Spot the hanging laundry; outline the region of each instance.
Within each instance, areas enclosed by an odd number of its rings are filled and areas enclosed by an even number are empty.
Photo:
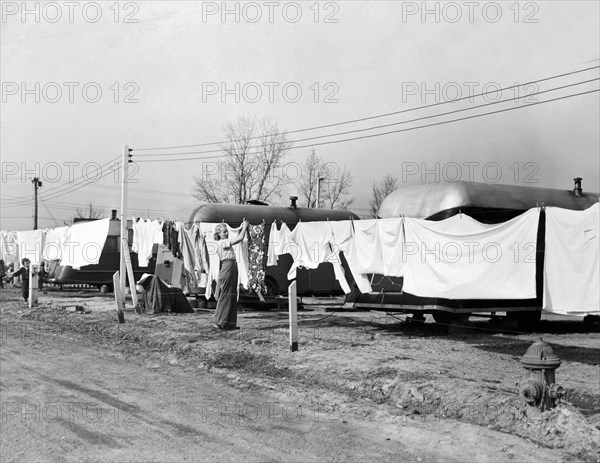
[[[196,252],[192,235],[194,230],[190,227],[188,231],[182,225],[179,235],[181,239],[181,250],[183,258],[183,265],[186,272],[186,276],[189,281],[189,285],[194,286],[198,286],[199,276],[196,272]]]
[[[62,258],[60,263],[63,267],[68,265],[76,269],[84,266],[98,264],[105,244],[108,233],[110,219],[105,219],[97,220],[86,222],[79,222],[69,227],[66,238],[61,251]]]
[[[44,242],[42,257],[45,260],[61,260],[61,250],[67,238],[68,226],[49,229],[47,230]]]
[[[246,291],[249,287],[248,258],[248,238],[246,234],[241,242],[234,245],[233,248],[236,255],[236,260],[238,268],[238,289],[240,284]],[[232,237],[236,236],[242,231],[242,226],[235,228],[228,226],[229,236]],[[238,295],[239,297],[239,290]]]
[[[509,221],[484,229],[466,221],[462,224],[463,232],[446,232],[443,223],[418,219],[406,218],[404,222],[405,242],[404,291],[417,296],[456,299],[530,299],[536,297],[535,265],[536,259],[536,242],[539,214],[539,210],[533,209]],[[459,224],[458,220],[454,219],[453,224]]]
[[[358,266],[353,260],[349,258],[349,248],[352,246],[354,234],[353,227],[356,222],[349,220],[343,221],[332,221],[328,222],[332,230],[333,237],[331,242],[332,248],[343,254],[346,259],[349,269],[352,274],[355,283],[362,293],[367,293],[372,291],[372,288],[366,275],[361,273]],[[339,270],[334,265],[334,272],[339,281],[338,275]]]
[[[140,267],[147,267],[150,259],[152,256],[152,248],[155,243],[161,244],[163,240],[162,224],[157,220],[148,220],[141,218],[136,221],[134,216],[132,226],[133,232],[132,251],[138,253],[138,263]]]
[[[354,271],[362,274],[379,273],[383,273],[383,258],[378,229],[378,219],[372,219],[370,220],[362,220],[354,222],[354,233],[353,238],[345,253],[347,260],[353,264]]]
[[[334,273],[342,288],[345,293],[350,293],[351,291],[344,274],[338,249],[334,249],[331,244],[334,239],[333,230],[328,220],[327,222],[299,222],[290,235],[290,242],[287,247],[289,252],[293,257],[294,261],[288,273],[288,280],[296,279],[296,271],[298,267],[304,267],[310,269],[315,269],[322,263],[331,263],[334,269]]]
[[[16,240],[19,251],[19,259],[28,258],[33,265],[38,265],[42,260],[42,255],[44,236],[45,235],[44,230],[38,229],[40,230],[18,231],[16,233]]]
[[[282,222],[279,231],[277,228],[275,220],[271,226],[269,237],[268,251],[267,262],[267,266],[274,266],[278,265],[278,256],[288,253],[289,249],[290,237],[291,232],[287,224]]]
[[[404,240],[403,219],[399,218],[389,218],[387,219],[381,219],[377,220],[377,227],[379,246],[381,253],[381,266],[377,268],[376,273],[387,276],[400,277],[404,276]]]
[[[220,265],[220,261],[218,253],[218,245],[214,238],[214,231],[216,224],[211,224],[203,222],[199,224],[200,231],[204,238],[208,253],[209,265],[207,276],[207,282],[205,292],[206,299],[210,299],[213,294],[213,286],[218,280]]]
[[[262,224],[248,226],[248,269],[249,289],[257,293],[264,294],[267,292],[265,281],[264,248],[265,246],[265,226],[263,222]]]
[[[198,224],[194,223],[192,226],[191,231],[192,242],[194,246],[195,254],[195,269],[197,277],[198,277],[200,286],[205,285],[205,280],[209,270],[209,258],[207,249],[205,239]],[[201,278],[203,274],[205,278]]]
[[[600,314],[600,235],[599,216],[600,207],[597,203],[583,211],[575,211],[552,207],[546,209],[543,309],[556,313],[575,315]]]
[[[16,232],[12,231],[2,230],[0,233],[0,259],[4,260],[5,264],[7,267],[12,264],[14,268],[20,267],[20,262],[18,252],[18,247],[17,243]]]
[[[179,231],[179,227],[178,223],[174,222],[171,227],[170,232],[171,250],[174,256],[178,258],[182,258],[182,255],[180,249]]]

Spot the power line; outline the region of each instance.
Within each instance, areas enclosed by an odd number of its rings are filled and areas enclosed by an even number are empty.
[[[320,129],[333,127],[387,117],[413,111],[434,107],[450,103],[453,103],[469,99],[503,91],[543,82],[584,72],[594,69],[600,68],[600,66],[595,66],[552,76],[520,84],[516,84],[508,87],[493,90],[452,100],[445,101],[403,110],[355,119],[329,124],[282,132],[281,135],[287,135]],[[173,146],[148,148],[138,148],[132,150],[135,151],[148,151],[168,149],[178,149],[203,146],[219,145],[234,142],[245,141],[244,140],[230,140],[197,144]],[[262,138],[260,135],[255,137],[250,137],[249,140],[258,139]],[[174,155],[182,153],[170,153]]]
[[[524,104],[524,105],[488,112],[460,118],[412,127],[404,129],[389,131],[380,133],[324,142],[295,146],[289,149],[295,149],[326,145],[358,140],[378,137],[392,134],[405,132],[457,122],[510,111],[521,109],[528,107],[557,101],[583,95],[594,93],[600,91],[599,88],[594,90],[568,95],[547,100]],[[215,156],[199,157],[153,160],[138,160],[137,163],[148,162],[168,162],[183,161],[202,160],[227,156],[227,153]],[[499,103],[499,102],[489,103],[489,105]],[[257,154],[255,153],[247,153],[250,154]]]
[[[434,118],[477,109],[514,100],[511,98],[475,106],[417,118],[413,119],[376,126],[366,128],[334,133],[294,140],[289,143],[294,143],[351,134],[406,124],[413,122],[430,119]],[[596,78],[562,86],[534,93],[527,96],[533,96],[551,92],[600,80],[600,78]],[[138,155],[147,157],[156,156],[165,156],[178,155],[199,154],[221,152],[224,150],[209,150],[207,151],[201,151],[178,153],[170,153],[156,154]],[[271,145],[258,145],[252,148],[264,148]],[[249,155],[258,154],[258,152],[245,153]],[[152,162],[143,159],[137,162]],[[288,149],[294,149],[293,146]],[[220,155],[225,156],[226,154]]]
[[[86,180],[74,183],[70,185],[66,188],[61,191],[57,191],[50,193],[49,197],[46,193],[46,199],[53,199],[75,191],[89,184],[89,180]],[[100,177],[95,180],[98,181],[114,172],[110,170],[105,171],[107,172],[101,173]],[[24,205],[28,204],[28,200],[14,202],[14,205]],[[105,165],[111,164],[110,162]],[[121,169],[121,166],[118,167]]]

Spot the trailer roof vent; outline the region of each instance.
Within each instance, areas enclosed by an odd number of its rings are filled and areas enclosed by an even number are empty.
[[[296,196],[290,196],[290,200],[291,202],[290,207],[293,208],[297,208],[297,201],[298,197]]]
[[[574,188],[573,193],[574,191],[575,196],[581,197],[583,195],[581,182],[582,184],[582,179],[581,177],[578,177],[574,178]]]

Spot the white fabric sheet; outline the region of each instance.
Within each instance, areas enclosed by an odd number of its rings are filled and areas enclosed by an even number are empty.
[[[12,231],[2,230],[0,233],[0,258],[4,260],[5,264],[7,267],[11,264],[13,264],[15,270],[20,267],[19,262],[18,246],[17,243],[16,232]]]
[[[575,211],[558,208],[546,208],[546,225],[544,273],[544,289],[543,308],[551,312],[581,316],[600,313],[600,260],[599,211],[600,207],[598,203],[583,211]]]
[[[356,285],[362,293],[367,293],[373,291],[367,276],[359,271],[359,264],[354,261],[350,256],[352,254],[351,249],[353,245],[354,231],[354,224],[359,223],[356,221],[346,220],[348,221],[336,221],[330,222],[333,234],[332,243],[337,246],[337,249],[343,253],[345,257],[353,277]]]
[[[536,257],[536,240],[539,216],[539,210],[533,209],[509,221],[479,231],[445,232],[443,223],[409,218],[404,219],[406,261],[403,291],[419,296],[458,299],[528,299],[536,297],[535,267]],[[465,230],[476,229],[476,224],[467,225],[466,220],[462,226]],[[453,223],[461,223],[455,218]]]
[[[65,266],[69,265],[76,269],[85,266],[98,264],[108,234],[110,218],[85,222],[81,222],[74,224],[69,227],[65,241],[62,248],[60,265]]]
[[[48,229],[45,236],[42,257],[43,259],[48,261],[61,259],[61,251],[67,238],[68,226],[61,227]]]
[[[340,283],[342,289],[346,294],[351,291],[345,277],[338,250],[331,244],[334,238],[333,231],[329,221],[325,222],[298,222],[290,235],[290,243],[286,246],[294,261],[288,273],[288,280],[296,279],[296,271],[298,267],[303,267],[309,269],[315,269],[322,263],[332,263],[335,276]]]
[[[147,267],[150,259],[152,256],[152,248],[155,243],[162,244],[163,242],[162,224],[157,220],[148,220],[141,218],[137,221],[134,216],[132,224],[133,234],[132,251],[138,253],[138,263],[140,267]]]
[[[38,229],[39,230],[19,231],[16,232],[16,239],[19,250],[19,259],[28,258],[33,265],[38,265],[42,260],[42,255],[44,235],[45,235],[44,230]],[[14,269],[17,269],[16,265]]]
[[[287,224],[283,223],[282,222],[281,227],[278,231],[275,220],[270,227],[269,239],[267,255],[267,266],[274,266],[278,265],[278,256],[288,253],[291,232]]]

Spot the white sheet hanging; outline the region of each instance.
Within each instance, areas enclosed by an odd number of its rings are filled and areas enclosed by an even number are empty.
[[[162,223],[157,220],[148,220],[141,218],[137,222],[135,217],[133,217],[132,226],[133,232],[132,251],[137,253],[138,257],[138,263],[140,267],[147,267],[150,259],[152,256],[152,248],[155,243],[162,244],[163,240]]]
[[[406,264],[403,290],[416,296],[456,299],[528,299],[536,297],[535,267],[536,257],[536,240],[539,216],[538,209],[532,209],[513,219],[481,230],[477,224],[463,224],[463,232],[448,232],[443,229],[444,223],[409,218],[405,218],[405,246]],[[454,219],[454,224],[460,224],[458,219]]]
[[[6,266],[13,264],[15,271],[20,267],[19,260],[17,240],[16,236],[16,232],[12,231],[2,230],[0,233],[0,258],[4,260]]]
[[[583,211],[575,211],[552,207],[546,209],[546,219],[543,308],[551,312],[581,316],[600,313],[600,240],[599,213],[600,207],[598,203]]]
[[[79,222],[72,225],[68,229],[66,238],[61,251],[61,260],[60,265],[65,266],[69,265],[76,269],[85,266],[98,264],[108,234],[110,218],[85,222]]]
[[[68,226],[63,226],[50,229],[47,230],[44,242],[42,256],[43,260],[61,260],[61,251],[65,241],[67,238]]]
[[[329,222],[333,234],[332,243],[339,251],[343,253],[353,277],[356,285],[362,293],[367,293],[373,291],[367,276],[359,271],[359,266],[350,256],[351,252],[350,249],[353,245],[354,234],[353,223],[355,224],[359,222],[357,221],[346,220],[348,221],[333,221]]]
[[[278,265],[278,256],[288,253],[288,248],[290,241],[290,236],[291,232],[287,224],[283,223],[278,231],[275,220],[271,226],[269,234],[269,239],[267,255],[267,266],[274,266]]]
[[[45,235],[44,230],[38,229],[39,230],[19,231],[16,232],[16,240],[19,250],[19,259],[28,258],[33,265],[38,265],[42,259],[42,255],[44,236]]]
[[[339,282],[343,291],[348,294],[351,291],[344,274],[338,250],[331,244],[334,238],[333,231],[329,221],[325,222],[298,222],[290,235],[290,243],[287,244],[288,252],[292,255],[293,263],[288,273],[288,280],[296,279],[296,271],[298,267],[303,267],[309,269],[315,269],[322,263],[332,263],[335,276]]]

